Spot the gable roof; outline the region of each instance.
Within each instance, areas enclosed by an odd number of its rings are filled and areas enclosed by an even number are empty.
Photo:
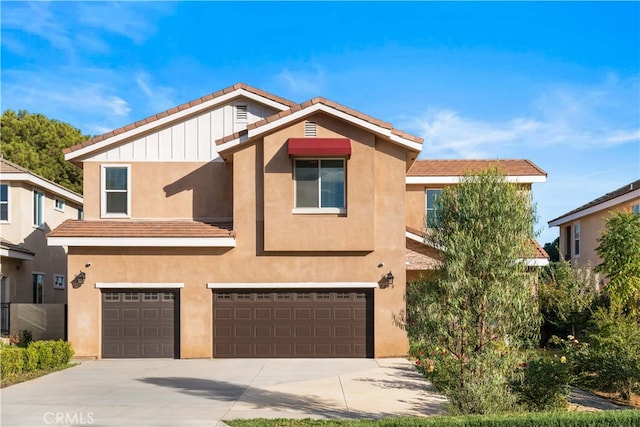
[[[48,190],[50,192],[65,199],[73,201],[81,205],[83,204],[83,197],[80,195],[54,182],[40,176],[32,172],[27,169],[0,157],[0,172],[2,181],[22,181],[27,182],[42,189]]]
[[[548,226],[556,226],[579,218],[593,213],[607,209],[613,206],[636,198],[640,198],[640,179],[623,186],[615,190],[593,200],[548,222]]]
[[[394,128],[391,123],[385,122],[322,97],[317,97],[294,106],[289,109],[248,125],[246,129],[223,138],[216,141],[220,155],[232,152],[252,139],[283,125],[299,120],[316,112],[321,111],[384,136],[394,143],[401,145],[413,151],[419,152],[422,148],[423,138],[415,136]]]
[[[164,125],[181,117],[187,116],[220,103],[240,97],[245,97],[281,110],[294,106],[294,102],[248,85],[244,83],[237,83],[231,86],[150,116],[98,136],[64,150],[66,160],[72,160],[84,155],[140,133],[145,132],[160,125]]]
[[[546,181],[547,173],[528,159],[478,159],[476,160],[416,160],[407,173],[407,184],[427,184],[431,183],[438,184],[457,183],[467,173],[477,172],[492,166],[497,167],[505,173],[508,181],[525,183],[542,182]]]

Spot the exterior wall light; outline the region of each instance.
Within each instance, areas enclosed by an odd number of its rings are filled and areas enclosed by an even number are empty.
[[[86,273],[82,271],[80,271],[80,273],[75,277],[75,281],[76,281],[78,285],[80,285],[84,284],[86,275]]]
[[[388,286],[392,286],[394,282],[394,276],[390,270],[385,277],[386,277],[387,284]]]

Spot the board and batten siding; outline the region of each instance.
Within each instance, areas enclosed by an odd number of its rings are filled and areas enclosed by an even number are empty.
[[[121,161],[126,162],[145,161],[209,161],[219,158],[216,147],[215,141],[235,132],[241,131],[249,124],[274,114],[276,110],[254,102],[244,101],[236,101],[198,114],[154,132],[99,153],[85,160],[90,161]],[[235,108],[238,104],[247,105],[247,120],[236,120]]]

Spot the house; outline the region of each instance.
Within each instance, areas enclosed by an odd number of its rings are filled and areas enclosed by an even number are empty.
[[[13,332],[23,329],[31,330],[35,338],[54,336],[64,337],[64,306],[66,302],[67,272],[67,259],[65,249],[61,246],[48,246],[46,236],[48,232],[68,219],[76,219],[82,216],[83,197],[61,186],[43,178],[3,158],[0,158],[0,259],[1,277],[0,292],[3,308],[1,317],[3,333]],[[47,311],[57,312],[51,315],[57,318],[55,332],[51,330],[52,325],[45,326]],[[31,316],[26,313],[31,304],[45,304],[37,310],[40,314]],[[26,310],[19,315],[16,310]]]
[[[530,192],[532,184],[546,182],[547,173],[529,160],[517,159],[501,159],[499,160],[416,160],[408,171],[406,179],[406,253],[407,280],[413,280],[436,268],[441,259],[436,249],[425,240],[426,230],[435,211],[435,202],[443,189],[448,186],[457,185],[466,174],[480,171],[490,167],[496,167],[504,173],[507,181],[517,183],[525,191]],[[548,256],[544,250],[536,241],[532,239],[533,255],[526,260],[529,266],[543,266],[548,264]]]
[[[394,319],[405,305],[405,220],[403,215],[406,199],[405,174],[422,148],[422,139],[394,128],[391,124],[320,97],[298,104],[243,84],[238,84],[92,139],[67,151],[66,158],[84,169],[85,220],[68,220],[48,234],[49,244],[68,246],[68,269],[72,284],[68,290],[68,335],[77,356],[99,358],[144,357],[206,358],[211,357],[381,357],[407,354],[407,335]]]
[[[616,212],[627,210],[640,214],[640,180],[637,180],[593,200],[548,222],[549,227],[559,226],[559,250],[564,259],[571,261],[574,266],[585,267],[593,267],[603,262],[596,252],[599,237],[606,227],[606,219]]]

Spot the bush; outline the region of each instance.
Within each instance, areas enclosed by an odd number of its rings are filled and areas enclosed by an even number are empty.
[[[19,333],[19,340],[17,343],[17,345],[24,348],[28,347],[31,342],[33,342],[33,338],[32,333],[30,330],[21,330]]]
[[[587,387],[607,392],[619,393],[622,398],[628,400],[632,392],[640,393],[640,324],[633,318],[620,312],[599,309],[594,315],[592,325],[588,330],[585,340],[589,343],[577,353],[578,359],[578,368],[580,372],[580,382]]]
[[[1,361],[0,370],[0,377],[5,378],[9,376],[18,374],[23,371],[24,361],[24,349],[19,347],[11,346],[0,346],[0,357]]]
[[[39,354],[36,348],[31,345],[24,350],[24,363],[23,372],[29,372],[34,371],[38,369]]]
[[[38,356],[38,369],[50,369],[56,366],[56,361],[55,363],[52,341],[33,341],[29,346],[29,348],[33,348],[37,352]]]
[[[536,411],[559,410],[565,408],[567,403],[566,399],[570,392],[569,384],[571,380],[570,366],[568,365],[566,356],[559,357],[550,357],[546,356],[529,361],[523,368],[523,381],[514,383],[514,389],[519,396],[519,401],[526,406],[529,410]]]

